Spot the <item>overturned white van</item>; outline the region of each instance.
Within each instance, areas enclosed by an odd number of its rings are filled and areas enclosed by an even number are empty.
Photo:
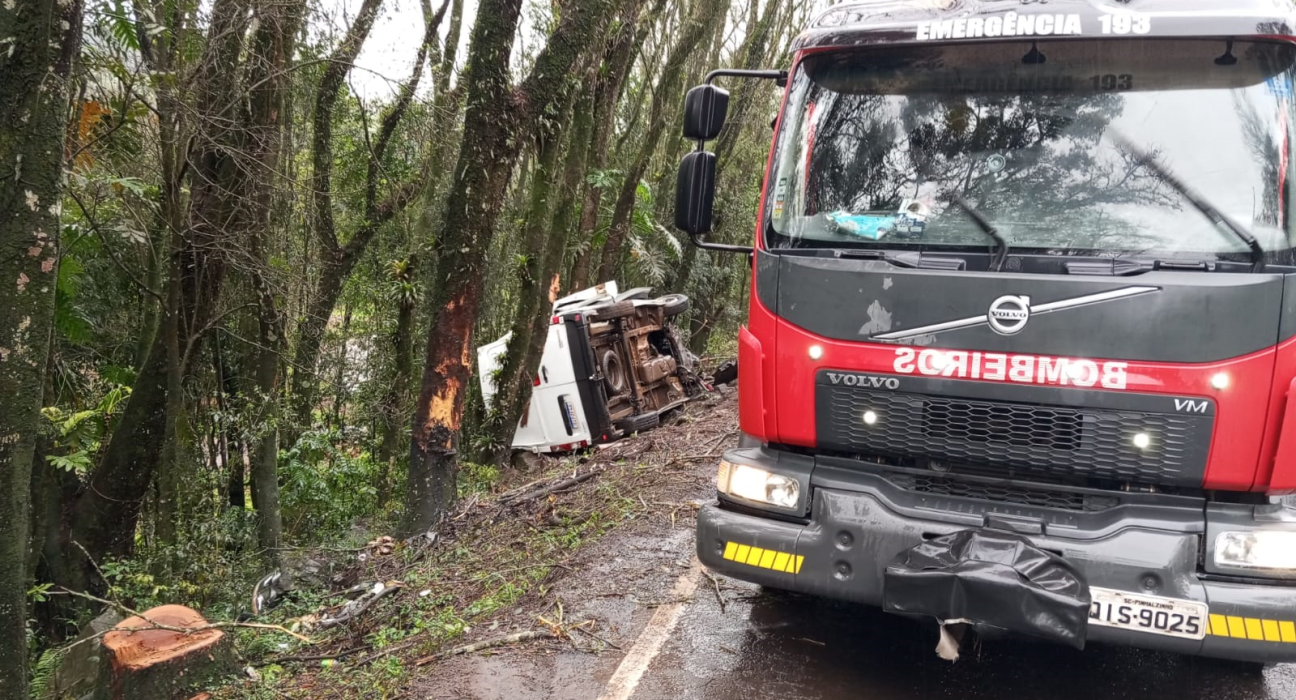
[[[656,427],[663,413],[677,407],[702,388],[702,382],[693,372],[696,359],[686,349],[670,319],[688,309],[688,298],[680,293],[653,297],[649,288],[639,288],[620,293],[615,282],[607,282],[555,301],[540,366],[535,370],[531,400],[521,416],[512,444],[514,449],[551,453],[566,452],[617,439],[623,434]],[[511,333],[478,349],[478,370],[483,396],[489,408],[496,391],[492,378],[502,362]]]

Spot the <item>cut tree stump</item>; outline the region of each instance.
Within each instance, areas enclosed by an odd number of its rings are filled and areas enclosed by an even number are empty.
[[[230,643],[225,634],[218,629],[204,628],[208,623],[198,612],[180,605],[164,605],[125,620],[102,639],[103,651],[96,700],[128,700],[135,699],[182,700],[192,697],[199,687],[236,670]],[[182,630],[200,630],[188,633]]]

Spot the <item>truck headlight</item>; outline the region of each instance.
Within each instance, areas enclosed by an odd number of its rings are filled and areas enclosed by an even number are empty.
[[[728,495],[750,501],[767,504],[781,508],[794,509],[799,503],[799,483],[792,478],[747,465],[735,464],[722,459],[719,465],[717,485],[719,491]]]
[[[1249,569],[1284,577],[1296,577],[1296,531],[1225,531],[1217,536],[1214,549],[1214,559],[1216,566],[1238,569]]]

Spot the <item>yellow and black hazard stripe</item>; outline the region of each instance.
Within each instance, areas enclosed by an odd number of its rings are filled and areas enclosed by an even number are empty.
[[[724,552],[724,559],[751,566],[794,574],[798,574],[805,557],[790,553],[756,547],[727,541]]]
[[[1215,636],[1260,641],[1296,643],[1296,623],[1289,621],[1283,621],[1214,614],[1210,614],[1208,634]]]

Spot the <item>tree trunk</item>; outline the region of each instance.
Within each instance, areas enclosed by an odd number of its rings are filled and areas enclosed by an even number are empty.
[[[570,98],[571,90],[569,86],[563,90],[568,96],[559,110],[560,118],[545,121],[539,135],[540,145],[520,246],[523,256],[516,272],[520,281],[510,329],[511,335],[497,379],[493,410],[488,420],[496,459],[506,456],[523,405],[517,400],[522,386],[530,387],[534,366],[527,364],[533,335],[546,336],[542,328],[548,325],[546,316],[542,316],[542,303],[546,298],[551,249],[549,241],[559,241],[556,257],[560,257],[567,233],[550,227],[555,183],[567,125],[571,121]]]
[[[348,302],[344,307],[339,350],[333,383],[332,419],[331,423],[332,427],[340,431],[344,426],[342,417],[344,406],[348,393],[345,385],[346,369],[349,358],[350,329],[352,318],[352,305]]]
[[[441,299],[434,299],[434,308],[440,309],[429,333],[419,399],[413,416],[409,464],[405,531],[412,535],[430,529],[455,496],[454,454],[471,364],[472,332],[480,297],[484,258],[519,149],[505,104],[509,95],[507,68],[520,13],[521,0],[481,0],[469,48],[466,116],[461,148],[442,230],[434,245],[434,260],[444,251],[459,251],[441,262],[446,274]]]
[[[397,324],[391,340],[394,358],[394,370],[381,406],[383,416],[382,437],[379,452],[380,472],[376,489],[380,508],[390,501],[392,486],[392,475],[395,470],[408,408],[410,383],[412,376],[414,316],[417,298],[413,291],[413,285],[417,275],[417,258],[411,256],[397,265],[393,273],[393,280],[400,288],[397,306]]]
[[[172,266],[179,271],[180,304],[178,317],[181,376],[188,376],[188,369],[216,312],[226,272],[225,257],[231,235],[223,223],[238,220],[242,198],[238,196],[246,164],[242,162],[241,128],[231,128],[238,120],[240,86],[237,69],[250,16],[247,0],[217,0],[212,8],[208,43],[192,82],[198,124],[189,146],[190,206],[184,230],[178,233]],[[94,560],[131,551],[140,509],[159,464],[166,423],[169,338],[159,334],[99,463],[90,478],[90,486],[75,505],[71,536]],[[93,563],[82,561],[82,580],[57,582],[82,589],[94,576]],[[66,555],[81,559],[78,549],[69,545]]]
[[[431,528],[455,495],[454,458],[472,364],[472,330],[480,304],[485,257],[522,143],[530,139],[539,118],[550,117],[574,64],[601,32],[611,14],[613,0],[575,0],[565,6],[561,21],[536,59],[528,76],[518,88],[509,90],[508,64],[520,13],[521,0],[481,0],[470,48],[465,130],[446,218],[434,252],[444,259],[445,283],[435,302],[441,310],[430,330],[420,394],[413,418],[405,531],[414,534]]]
[[[178,423],[184,410],[182,391],[180,333],[180,290],[182,271],[173,268],[168,287],[166,319],[162,336],[166,343],[165,384],[165,406],[163,416],[162,452],[157,474],[157,500],[155,534],[162,545],[171,545],[176,543],[178,501],[179,493],[179,451]]]
[[[263,406],[262,416],[263,431],[256,441],[252,456],[251,473],[257,495],[258,531],[258,543],[269,561],[277,563],[282,532],[277,465],[278,456],[277,401],[279,370],[279,341],[281,324],[275,307],[270,303],[267,309],[264,305],[260,311],[262,329],[259,340],[262,346],[258,351],[256,373],[259,398]]]
[[[536,278],[543,286],[532,290],[533,303],[525,315],[518,314],[514,326],[515,336],[521,322],[530,324],[522,336],[528,338],[516,367],[528,372],[539,366],[547,338],[548,315],[540,313],[542,305],[553,300],[550,295],[540,292],[546,286],[551,292],[562,289],[561,276],[565,266],[565,250],[578,214],[576,197],[580,189],[589,155],[590,137],[593,130],[593,110],[580,108],[594,95],[587,86],[576,100],[564,121],[571,120],[571,131],[568,139],[562,177],[557,198],[558,202],[553,208],[547,234],[532,250],[544,245],[539,257],[543,260]],[[508,430],[496,437],[496,444],[506,448],[511,442],[512,432],[531,398],[533,387],[524,371],[514,375],[514,387],[508,404],[496,404],[504,412],[500,417],[498,425]],[[594,83],[590,74],[582,84],[588,86]]]
[[[627,77],[648,33],[657,20],[664,6],[664,0],[655,0],[651,10],[635,22],[627,22],[610,43],[604,57],[603,77],[597,84],[594,108],[594,125],[586,171],[601,170],[606,167],[611,136],[616,123],[615,110]],[[597,260],[598,250],[593,241],[599,218],[603,189],[590,183],[585,183],[576,238],[581,246],[575,257],[567,289],[571,291],[579,290],[601,280],[591,279],[591,265]],[[637,17],[640,5],[635,3],[629,16]]]
[[[611,279],[616,277],[636,203],[638,187],[669,121],[665,115],[666,108],[677,108],[682,90],[685,63],[689,56],[708,34],[723,28],[723,18],[729,4],[720,0],[699,0],[699,5],[670,51],[653,95],[647,133],[632,164],[627,170],[615,206],[612,220],[595,277],[597,279]]]
[[[196,611],[179,605],[163,605],[123,620],[101,639],[100,672],[94,700],[133,700],[137,698],[156,700],[181,700],[192,697],[198,689],[214,683],[238,668],[231,641],[221,630],[208,627],[207,621]],[[160,629],[154,625],[162,625],[172,629]],[[190,634],[181,630],[198,629]]]
[[[436,74],[431,133],[438,135],[428,157],[428,182],[423,194],[417,228],[428,238],[427,244],[435,246],[435,232],[439,231],[443,216],[444,187],[450,170],[447,166],[448,159],[455,155],[459,146],[459,114],[463,104],[461,87],[450,88],[462,28],[463,0],[452,0],[450,23],[440,65]],[[421,275],[424,292],[430,298],[439,298],[440,278],[437,273],[439,261],[434,258],[425,259]],[[436,309],[428,309],[433,315]]]
[[[407,205],[424,185],[421,179],[398,186],[386,201],[379,203],[377,199],[378,184],[382,177],[381,162],[388,144],[411,102],[423,72],[423,63],[437,40],[436,31],[450,3],[445,0],[435,15],[425,16],[425,36],[419,48],[412,76],[403,86],[395,104],[384,118],[369,158],[365,196],[366,220],[344,245],[339,242],[333,215],[333,192],[331,184],[333,157],[333,114],[342,84],[371,29],[382,0],[364,0],[354,23],[331,56],[317,89],[313,119],[314,131],[312,140],[314,233],[321,246],[324,258],[320,275],[299,328],[292,381],[293,412],[292,439],[294,443],[298,430],[308,427],[319,390],[317,372],[325,329],[351,272],[379,227]]]
[[[143,366],[158,330],[161,309],[157,299],[147,294],[141,294],[143,312],[134,355],[134,367],[138,369]],[[156,290],[161,287],[163,257],[159,253],[159,247],[165,245],[169,231],[163,224],[150,236],[147,272],[145,282],[149,289]]]
[[[312,425],[312,412],[318,400],[319,384],[317,371],[327,325],[341,293],[344,282],[350,273],[355,261],[338,259],[342,252],[338,250],[329,250],[326,245],[323,254],[328,257],[324,262],[314,289],[308,300],[306,309],[298,328],[292,375],[292,438],[289,442],[295,442],[295,437]]]
[[[248,80],[251,87],[245,120],[248,126],[248,154],[254,166],[248,185],[252,206],[246,226],[249,230],[250,256],[254,262],[250,274],[257,300],[258,342],[253,359],[256,382],[256,398],[260,406],[257,423],[261,430],[251,450],[251,475],[257,499],[258,543],[271,566],[278,564],[282,530],[277,469],[280,404],[280,360],[284,346],[284,323],[269,279],[270,269],[267,245],[271,239],[281,156],[285,151],[284,138],[288,121],[290,81],[288,71],[295,49],[295,40],[305,12],[305,0],[287,3],[270,3],[259,11]]]
[[[311,412],[319,395],[317,368],[325,331],[345,281],[357,259],[347,254],[337,237],[333,211],[332,171],[333,165],[333,117],[339,93],[352,64],[361,50],[383,0],[363,0],[355,20],[341,42],[332,53],[317,87],[313,114],[312,161],[313,233],[321,248],[321,270],[313,292],[308,299],[306,309],[298,329],[292,379],[293,438],[311,424]]]
[[[224,467],[228,472],[226,492],[229,506],[240,511],[244,509],[246,504],[246,475],[241,443],[236,432],[231,431],[227,421],[221,424],[221,443],[220,447]],[[222,414],[228,415],[231,398],[237,396],[239,390],[236,374],[226,362],[225,347],[218,334],[213,340],[214,369],[218,388],[217,404]]]
[[[44,377],[52,329],[58,259],[64,143],[72,69],[80,44],[83,5],[77,0],[20,0],[0,5],[0,23],[10,35],[7,50],[0,52],[0,286],[5,302],[0,305],[0,433],[0,669],[0,700],[26,700],[28,696],[26,605],[32,464],[43,396]]]
[[[551,268],[550,274],[563,274],[567,271],[568,248],[579,248],[581,243],[576,237],[580,234],[577,228],[580,213],[578,197],[582,192],[581,186],[588,171],[591,141],[594,125],[592,110],[584,107],[591,104],[595,93],[591,87],[595,82],[594,74],[589,74],[584,81],[584,87],[574,102],[572,113],[573,122],[566,152],[561,191],[553,213],[551,230],[561,235],[565,245],[556,258],[547,254],[546,259],[556,263],[557,267]]]

